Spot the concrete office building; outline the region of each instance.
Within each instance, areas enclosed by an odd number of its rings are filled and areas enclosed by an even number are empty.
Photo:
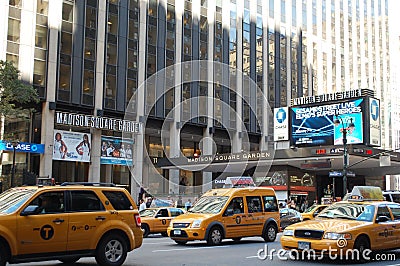
[[[20,128],[19,141],[45,144],[43,154],[17,154],[17,174],[21,175],[24,168],[40,175],[54,177],[56,182],[73,181],[112,182],[131,186],[132,192],[136,192],[136,183],[126,165],[101,162],[101,148],[104,137],[122,137],[121,131],[69,126],[57,123],[56,112],[70,113],[122,119],[130,98],[147,78],[164,68],[172,66],[173,70],[166,73],[165,82],[169,79],[178,84],[186,79],[179,63],[194,60],[208,60],[225,64],[242,72],[259,86],[272,108],[290,105],[292,98],[359,89],[370,89],[381,102],[382,147],[391,146],[391,98],[387,97],[389,89],[389,70],[388,0],[250,0],[65,0],[3,0],[0,9],[0,17],[4,26],[0,29],[0,60],[12,60],[21,71],[21,78],[37,87],[42,104],[32,116],[29,124],[4,121],[3,132]],[[181,193],[179,186],[180,178],[185,177],[184,193],[193,194],[208,190],[219,171],[199,171],[153,168],[155,162],[167,154],[176,158],[181,152],[186,156],[192,157],[201,154],[240,152],[243,148],[242,131],[220,102],[230,105],[243,119],[249,137],[248,150],[253,151],[265,150],[272,144],[273,119],[265,113],[251,110],[262,110],[263,103],[247,79],[225,80],[231,90],[217,82],[213,66],[193,65],[190,73],[210,82],[187,82],[165,93],[163,86],[150,86],[137,94],[135,120],[147,124],[143,134],[134,134],[134,152],[133,173],[137,181],[155,194]],[[54,159],[55,130],[91,134],[91,156],[89,161],[66,161]],[[167,145],[161,141],[160,128],[171,109],[173,113]],[[178,111],[173,108],[180,102],[198,96],[210,96],[214,99],[183,106]],[[3,151],[2,160],[3,168],[10,163],[10,154]],[[201,148],[204,137],[211,137],[215,143],[215,150],[210,143]],[[276,144],[276,149],[289,149],[288,141]],[[155,98],[160,95],[162,100],[153,106]],[[166,178],[161,180],[156,175],[155,171]],[[229,129],[218,120],[230,124]],[[255,117],[264,122],[258,125]],[[192,117],[189,123],[182,123]]]

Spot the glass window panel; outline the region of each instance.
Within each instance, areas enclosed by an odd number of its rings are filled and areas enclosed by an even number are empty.
[[[87,6],[86,13],[86,26],[90,28],[96,28],[96,22],[97,18],[96,13],[96,9],[88,7]]]
[[[70,90],[70,79],[71,67],[68,65],[60,64],[60,73],[62,73],[59,78],[59,88],[62,90]]]
[[[151,16],[156,17],[157,15],[157,6],[158,8],[157,0],[149,0],[149,2],[148,15]]]
[[[151,26],[149,26],[148,29],[148,43],[152,45],[156,45],[157,37],[157,27]]]
[[[64,32],[61,32],[61,53],[67,54],[71,54],[72,52],[72,34]]]
[[[152,55],[148,55],[147,70],[148,75],[151,74],[155,73],[156,71],[156,56]]]
[[[109,64],[116,65],[117,63],[117,47],[116,45],[108,44],[107,51],[107,63]]]
[[[46,49],[47,47],[47,28],[39,26],[36,26],[35,42],[35,46],[41,48]]]
[[[46,62],[44,61],[34,60],[34,67],[33,84],[35,85],[44,86],[45,84],[46,65]]]
[[[95,59],[96,41],[92,39],[88,38],[85,38],[85,58],[88,59]]]
[[[38,0],[37,1],[37,13],[45,15],[48,15],[48,1]]]
[[[137,51],[135,50],[129,49],[128,52],[128,68],[137,68]]]
[[[168,31],[167,32],[166,49],[174,50],[175,44],[175,36],[174,32]]]
[[[68,3],[63,3],[62,16],[62,20],[70,22],[73,22],[73,5]]]
[[[7,53],[6,56],[6,61],[11,62],[13,63],[14,67],[18,68],[18,63],[19,59],[18,55],[12,54]]]
[[[95,82],[94,73],[93,71],[86,70],[84,71],[83,84],[83,94],[93,95]]]
[[[109,33],[114,34],[112,35],[117,35],[118,33],[118,15],[113,14],[109,13],[109,16],[107,24],[108,32]]]
[[[8,23],[8,31],[7,40],[15,42],[19,42],[20,38],[20,21],[18,20],[13,19],[9,18]]]

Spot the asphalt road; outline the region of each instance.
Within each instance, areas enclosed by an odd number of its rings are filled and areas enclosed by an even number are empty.
[[[332,261],[328,259],[305,261],[292,260],[288,258],[288,254],[279,254],[271,249],[280,249],[279,235],[274,243],[265,243],[261,237],[244,238],[239,243],[235,243],[231,240],[225,240],[221,246],[207,246],[205,241],[190,242],[186,245],[182,246],[178,245],[169,238],[158,235],[151,235],[144,240],[142,247],[129,253],[126,261],[124,265],[136,265],[140,266],[155,265],[183,265],[187,266],[192,265],[288,265],[296,266],[299,265],[318,266],[319,264],[330,265],[348,265],[350,261]],[[379,253],[380,258],[396,256],[395,260],[377,261],[370,262],[364,265],[370,266],[383,265],[400,266],[400,248],[399,250],[389,251],[383,253]],[[94,258],[81,258],[75,265],[83,266],[86,265],[97,265]],[[30,263],[19,265],[64,265],[60,262],[54,260],[49,262]],[[273,255],[262,260],[257,257],[258,250],[267,248],[267,253]],[[265,254],[262,251],[261,255]]]

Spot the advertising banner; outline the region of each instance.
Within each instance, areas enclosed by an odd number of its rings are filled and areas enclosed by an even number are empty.
[[[39,144],[24,142],[18,142],[17,146],[15,147],[15,151],[18,152],[34,153],[43,154],[44,152],[44,144]],[[9,151],[13,151],[14,149],[12,142],[4,141],[0,141],[0,150]]]
[[[274,141],[282,141],[289,140],[289,118],[288,107],[282,107],[280,108],[274,108]]]
[[[291,173],[289,180],[290,190],[305,191],[315,191],[315,176],[311,174],[307,173],[301,174],[302,173],[295,174],[297,173]]]
[[[133,140],[131,139],[126,139],[122,140],[121,138],[116,137],[102,136],[101,139],[102,144],[101,147],[101,161],[100,159],[101,164],[125,165],[131,166],[132,164],[133,152],[132,154]]]
[[[90,162],[91,146],[91,134],[87,133],[73,132],[70,131],[54,130],[53,158],[53,160],[73,161],[84,162]]]
[[[274,188],[274,190],[286,190],[288,189],[287,182],[288,184],[287,171],[270,171],[266,177],[255,177],[257,184],[260,183],[259,187],[260,186],[266,186]]]
[[[352,121],[355,125],[354,130],[347,135],[348,139],[348,143],[363,143],[363,135],[362,108],[364,99],[357,99],[350,101],[317,106],[301,107],[292,107],[291,110],[292,123],[291,136],[291,144],[298,146],[312,146],[340,144],[342,143],[342,136],[341,132],[342,124],[335,128],[335,115],[339,115],[344,123]]]
[[[369,136],[369,144],[375,146],[380,146],[381,144],[381,136],[380,115],[380,103],[378,99],[370,98],[369,101],[369,112],[370,120],[369,118],[370,123]]]

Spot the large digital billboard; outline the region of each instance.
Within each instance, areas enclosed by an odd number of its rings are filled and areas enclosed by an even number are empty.
[[[291,107],[291,145],[302,146],[337,145],[342,145],[343,131],[343,127],[347,127],[351,122],[355,125],[353,129],[347,131],[347,139],[349,144],[363,143],[363,111],[364,99],[357,99],[344,102],[314,106],[300,107]],[[339,116],[342,122],[342,124],[335,126],[334,122],[336,118],[335,115]]]

